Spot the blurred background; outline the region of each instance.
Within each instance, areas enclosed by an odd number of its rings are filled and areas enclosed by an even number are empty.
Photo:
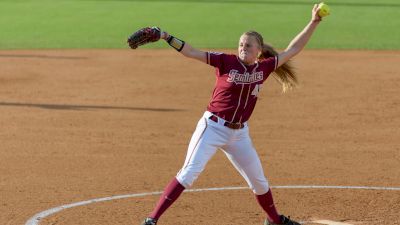
[[[315,1],[302,0],[122,0],[1,0],[0,5],[0,49],[43,49],[66,48],[126,48],[125,39],[133,32],[143,27],[150,26],[158,26],[167,31],[199,48],[236,48],[237,42],[240,35],[247,30],[255,30],[263,34],[265,40],[278,48],[285,48],[290,41],[305,25],[309,21],[312,7]],[[315,38],[309,43],[308,48],[319,49],[400,49],[400,2],[396,0],[331,0],[326,2],[331,8],[331,15],[324,20],[322,26],[316,31]],[[164,48],[168,46],[158,43],[145,46],[145,48]]]

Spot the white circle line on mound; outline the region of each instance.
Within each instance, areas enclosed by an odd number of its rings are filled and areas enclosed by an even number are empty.
[[[154,195],[159,195],[163,193],[159,191],[160,192],[151,192],[132,194],[113,196],[94,199],[73,203],[60,206],[56,207],[37,213],[26,222],[25,225],[38,225],[42,219],[61,211],[70,208],[86,205],[94,203],[114,200],[128,198],[140,197]],[[373,190],[396,191],[400,191],[400,187],[379,187],[357,186],[317,186],[313,185],[309,186],[305,185],[292,185],[290,186],[271,186],[271,188],[280,189],[352,189]],[[188,189],[183,192],[191,192],[214,191],[231,190],[235,190],[250,189],[247,187],[222,187],[218,188],[210,188],[192,189]]]

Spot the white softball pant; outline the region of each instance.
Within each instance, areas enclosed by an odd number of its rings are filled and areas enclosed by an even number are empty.
[[[224,151],[224,152],[233,165],[244,178],[254,193],[258,195],[265,194],[269,189],[269,183],[264,175],[262,166],[259,158],[250,138],[247,123],[246,123],[243,129],[232,129],[225,126],[224,125],[225,120],[218,118],[218,123],[209,119],[213,114],[207,110],[199,121],[189,144],[186,158],[183,166],[176,176],[177,180],[186,188],[190,187],[204,169],[207,163],[216,152],[218,148]]]

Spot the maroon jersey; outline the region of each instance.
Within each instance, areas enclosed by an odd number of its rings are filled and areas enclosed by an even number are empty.
[[[278,63],[277,57],[271,57],[260,61],[250,66],[244,65],[236,55],[225,54],[223,53],[207,52],[207,63],[215,67],[216,67],[216,83],[211,100],[207,108],[207,110],[224,119],[232,123],[242,123],[247,121],[253,112],[261,85],[276,68]]]

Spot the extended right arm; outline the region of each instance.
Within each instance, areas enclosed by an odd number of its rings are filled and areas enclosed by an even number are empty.
[[[278,55],[278,67],[284,64],[297,54],[305,47],[321,20],[321,18],[318,14],[319,8],[318,9],[318,4],[315,4],[313,9],[312,12],[312,18],[311,20],[301,32],[291,41],[289,45],[283,52]]]

